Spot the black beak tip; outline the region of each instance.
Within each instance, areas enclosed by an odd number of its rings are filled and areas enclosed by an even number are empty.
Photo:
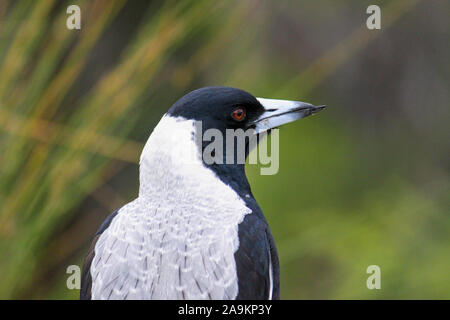
[[[324,105],[319,105],[321,106],[315,106],[313,110],[313,113],[316,113],[326,108],[328,106]]]

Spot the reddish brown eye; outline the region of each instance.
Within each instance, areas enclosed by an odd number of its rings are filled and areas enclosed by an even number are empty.
[[[242,121],[245,117],[246,116],[245,109],[241,107],[237,107],[232,113],[232,118],[237,121]]]

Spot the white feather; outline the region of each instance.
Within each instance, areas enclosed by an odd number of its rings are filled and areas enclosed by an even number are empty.
[[[237,275],[234,254],[238,248],[238,225],[250,211],[235,191],[225,184],[210,170],[206,168],[201,160],[199,151],[193,140],[194,121],[176,118],[165,115],[156,127],[147,142],[141,156],[139,197],[123,207],[100,237],[95,247],[95,255],[91,266],[92,299],[233,299],[238,295]]]

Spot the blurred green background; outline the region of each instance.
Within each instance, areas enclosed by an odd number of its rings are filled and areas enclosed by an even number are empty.
[[[165,111],[182,95],[201,86],[220,85],[239,87],[261,97],[298,100],[330,106],[318,115],[280,129],[280,170],[276,176],[260,176],[258,166],[246,167],[252,189],[272,228],[280,254],[282,299],[415,299],[450,298],[449,123],[450,28],[449,23],[450,2],[438,0],[346,1],[327,0],[315,1],[108,1],[24,1],[0,0],[0,299],[55,299],[78,298],[79,291],[66,289],[67,265],[81,265],[94,232],[109,213],[138,196],[138,158],[144,142]],[[66,7],[73,3],[81,7],[81,30],[66,29]],[[381,30],[366,29],[366,9],[371,3],[381,6]],[[375,264],[381,267],[381,290],[366,289],[366,267]]]

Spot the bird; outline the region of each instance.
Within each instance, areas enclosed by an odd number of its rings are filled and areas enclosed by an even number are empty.
[[[274,239],[266,219],[252,192],[245,173],[245,164],[234,161],[223,161],[207,162],[202,159],[202,152],[208,147],[208,141],[196,141],[196,136],[212,129],[225,135],[227,130],[252,130],[254,135],[270,134],[272,130],[282,125],[315,114],[326,107],[298,101],[258,98],[241,89],[229,87],[204,87],[190,92],[175,102],[163,116],[150,135],[141,154],[139,164],[139,190],[137,198],[110,214],[103,222],[94,236],[83,265],[81,281],[80,299],[186,300],[195,299],[228,300],[280,300],[280,272],[279,261]],[[251,151],[246,140],[245,157]],[[230,150],[225,148],[223,160]]]

